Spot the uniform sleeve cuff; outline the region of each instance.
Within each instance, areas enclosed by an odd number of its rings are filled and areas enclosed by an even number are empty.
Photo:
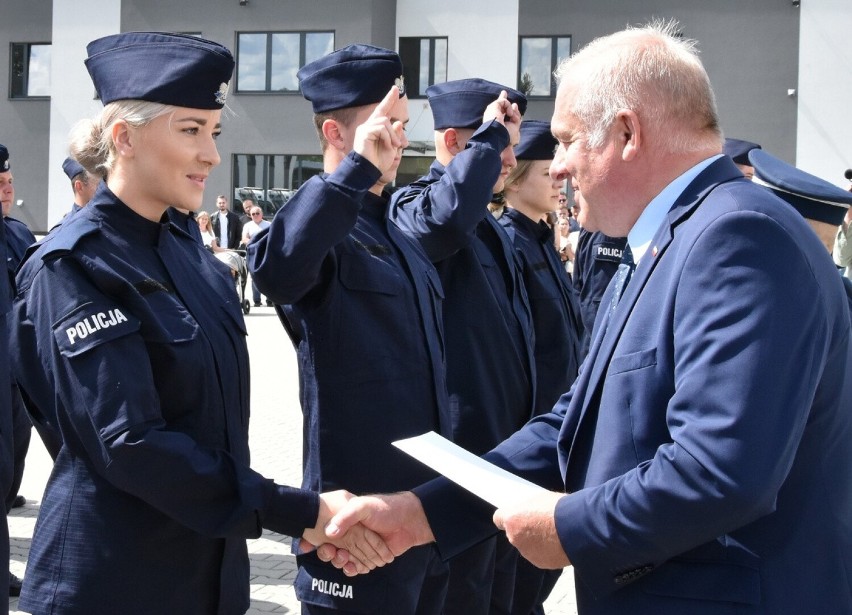
[[[301,536],[307,528],[315,527],[319,513],[319,495],[313,492],[286,486],[278,485],[271,480],[264,484],[264,507],[262,513],[261,523],[264,528],[279,533],[297,537]]]

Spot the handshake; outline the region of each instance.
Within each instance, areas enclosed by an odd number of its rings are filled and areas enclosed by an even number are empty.
[[[389,563],[412,547],[435,542],[435,537],[419,498],[412,492],[357,497],[344,490],[320,494],[320,509],[316,526],[305,531],[301,543],[303,552],[316,548],[318,559],[331,563],[349,576],[366,573]],[[553,569],[562,568],[571,564],[558,539],[555,522],[556,503],[566,494],[557,492],[547,492],[514,505],[499,509],[493,514],[493,521],[497,529],[505,531],[508,539],[525,558],[540,568]]]
[[[387,495],[357,497],[346,491],[341,490],[320,494],[320,508],[316,526],[306,530],[302,537],[301,545],[303,553],[316,548],[319,559],[331,563],[349,576],[363,574],[392,562],[395,557],[416,546],[433,542],[434,538],[419,499],[411,492]]]

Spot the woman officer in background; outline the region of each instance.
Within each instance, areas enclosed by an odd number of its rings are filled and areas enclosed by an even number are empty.
[[[34,534],[20,608],[31,613],[243,614],[249,607],[249,568],[245,538],[258,536],[263,528],[320,542],[328,514],[349,496],[344,492],[320,495],[276,484],[248,468],[249,370],[244,324],[232,279],[213,257],[165,215],[168,205],[198,211],[209,171],[220,162],[215,142],[234,62],[227,48],[196,37],[158,33],[125,33],[96,40],[88,45],[87,67],[104,107],[97,119],[80,123],[72,137],[71,155],[87,168],[106,177],[89,205],[49,236],[21,267],[11,321],[13,370],[33,412],[54,431],[61,445],[46,488]],[[379,543],[380,553],[349,544],[371,567],[391,558]]]

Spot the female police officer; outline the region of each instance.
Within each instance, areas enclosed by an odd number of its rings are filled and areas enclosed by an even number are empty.
[[[87,168],[107,176],[90,203],[45,240],[21,267],[12,317],[14,370],[33,412],[56,433],[61,445],[47,486],[33,538],[20,608],[31,613],[244,613],[249,605],[249,570],[245,538],[259,536],[261,527],[318,541],[328,513],[348,496],[342,492],[320,495],[274,484],[250,469],[248,445],[249,377],[245,330],[233,283],[226,269],[165,215],[169,205],[197,211],[209,171],[220,161],[215,143],[233,64],[231,53],[220,45],[194,37],[155,33],[124,33],[91,42],[86,64],[105,109],[72,137],[71,154]]]

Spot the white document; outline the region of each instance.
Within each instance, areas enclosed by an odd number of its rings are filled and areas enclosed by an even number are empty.
[[[427,432],[422,435],[393,442],[394,445],[413,457],[479,497],[499,508],[547,492],[547,490],[490,463],[456,445],[435,432]]]

